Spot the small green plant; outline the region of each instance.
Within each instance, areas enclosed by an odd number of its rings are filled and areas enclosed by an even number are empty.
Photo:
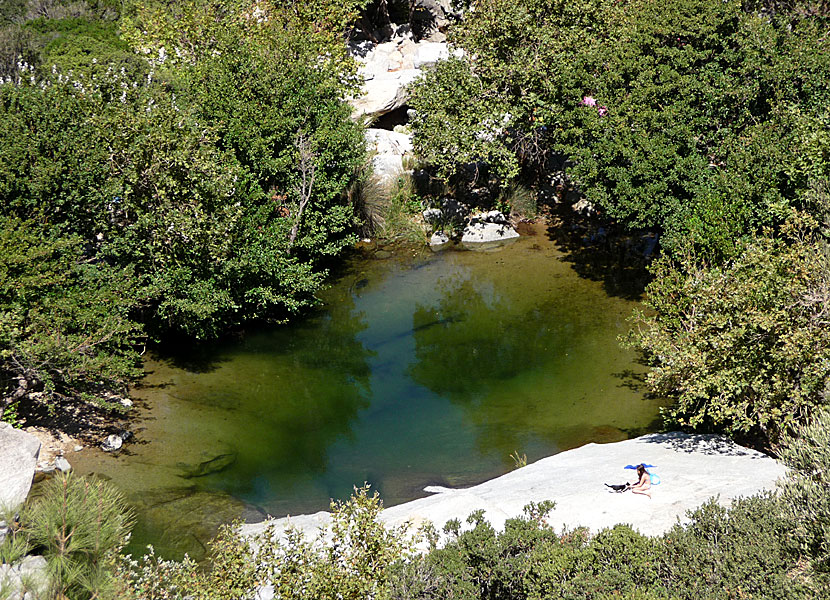
[[[61,473],[46,483],[42,491],[21,513],[21,535],[25,535],[28,546],[45,557],[53,591],[56,596],[74,600],[100,598],[111,591],[113,585],[112,568],[118,552],[126,542],[133,523],[133,515],[119,491],[104,481]]]
[[[402,172],[396,179],[394,185],[388,193],[386,200],[381,204],[379,224],[377,232],[381,237],[391,240],[396,239],[416,243],[424,242],[426,238],[426,229],[421,215],[422,203],[415,190],[415,186],[411,175]]]
[[[532,190],[518,183],[512,183],[500,194],[498,202],[498,208],[507,214],[514,214],[523,217],[536,217],[538,210],[535,194]]]
[[[524,454],[519,454],[518,450],[515,450],[512,454],[508,455],[513,459],[514,463],[514,468],[518,469],[527,466],[527,455],[523,453]]]
[[[419,162],[415,156],[410,153],[405,153],[401,158],[402,166],[405,171],[410,171],[419,168]]]
[[[5,509],[0,512],[0,523],[6,530],[6,534],[2,543],[0,543],[0,564],[13,564],[25,556],[31,547],[26,532],[22,530],[16,509]]]

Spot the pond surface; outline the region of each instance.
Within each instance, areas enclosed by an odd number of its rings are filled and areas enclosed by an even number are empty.
[[[194,348],[188,356],[147,361],[147,378],[135,393],[140,403],[135,439],[118,457],[84,449],[73,462],[80,473],[94,472],[112,479],[136,506],[139,518],[130,549],[136,552],[150,542],[165,556],[178,557],[185,551],[198,558],[218,524],[239,517],[251,520],[327,509],[331,498],[346,498],[355,486],[369,481],[389,506],[421,496],[424,485],[468,486],[513,469],[512,452],[526,454],[529,462],[592,441],[617,441],[652,428],[660,406],[637,390],[636,375],[643,372],[632,353],[619,347],[616,337],[625,332],[635,300],[608,294],[603,283],[579,276],[539,226],[512,244],[495,252],[378,252],[354,259],[322,297],[324,307],[296,324],[251,333],[238,342]]]

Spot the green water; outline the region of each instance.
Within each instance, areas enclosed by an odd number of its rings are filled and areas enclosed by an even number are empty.
[[[643,371],[616,342],[636,302],[606,293],[603,283],[580,277],[539,228],[499,252],[408,252],[403,256],[382,252],[355,259],[323,297],[323,308],[298,324],[251,333],[240,341],[209,348],[193,348],[189,355],[148,361],[148,375],[136,394],[140,399],[135,441],[117,457],[86,449],[75,459],[76,470],[110,476],[136,506],[139,518],[132,545],[134,551],[151,542],[169,557],[187,551],[199,557],[218,524],[240,516],[249,519],[326,510],[331,498],[346,498],[354,485],[369,481],[389,506],[421,496],[425,485],[468,486],[512,469],[511,452],[526,453],[529,461],[592,441],[616,441],[652,426],[659,407],[635,388],[631,374]]]

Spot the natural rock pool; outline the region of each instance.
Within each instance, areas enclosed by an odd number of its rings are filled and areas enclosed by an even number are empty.
[[[188,355],[148,360],[146,378],[135,394],[140,400],[134,440],[117,456],[86,449],[72,460],[77,471],[110,477],[136,506],[139,518],[130,549],[135,553],[151,542],[164,556],[177,557],[186,551],[199,558],[218,524],[240,517],[250,520],[327,509],[331,498],[347,498],[353,486],[368,481],[390,506],[420,496],[425,485],[466,486],[513,469],[512,452],[526,453],[529,461],[592,441],[617,441],[652,429],[660,406],[637,389],[635,376],[643,371],[632,352],[620,348],[616,337],[628,330],[626,319],[637,304],[630,294],[609,294],[607,282],[580,276],[541,225],[525,229],[518,241],[495,252],[445,251],[371,252],[352,260],[322,297],[322,309],[293,325],[254,332],[235,342],[194,348]]]

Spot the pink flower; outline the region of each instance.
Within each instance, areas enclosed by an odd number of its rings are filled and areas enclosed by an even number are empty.
[[[605,116],[607,114],[608,110],[606,106],[602,106],[598,107],[598,115],[601,117]]]
[[[591,96],[586,96],[582,98],[581,104],[585,106],[596,106],[596,100]]]

